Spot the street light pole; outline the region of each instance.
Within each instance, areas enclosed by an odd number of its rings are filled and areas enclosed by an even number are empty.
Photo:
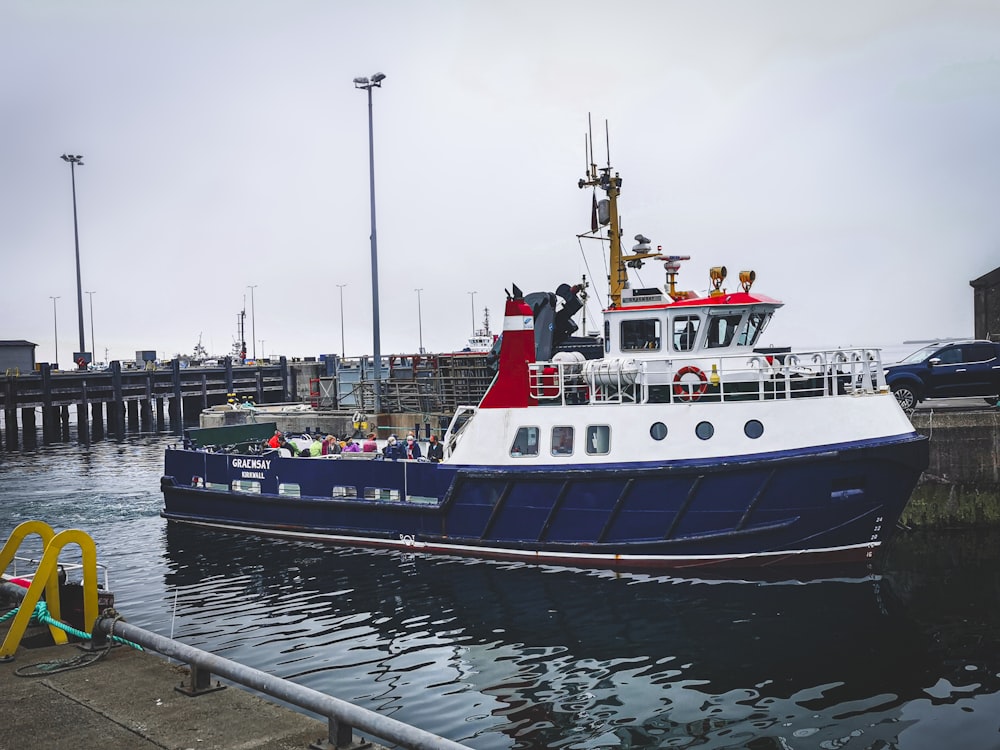
[[[256,354],[255,320],[254,290],[258,285],[247,285],[251,292],[251,310],[252,332],[252,338],[253,358],[256,363]]]
[[[64,154],[60,157],[71,165],[71,174],[73,210],[77,288],[79,335],[79,351],[82,357],[86,350],[85,345],[84,322],[82,299],[82,287],[78,230],[76,197],[75,190],[75,165],[83,166],[82,155],[70,155]]]
[[[346,358],[345,349],[344,324],[343,293],[343,288],[348,284],[336,284],[340,291],[340,320],[341,328],[342,350],[341,358],[342,360]]]
[[[474,337],[476,332],[475,321],[475,311],[474,298],[477,291],[466,292],[471,296],[472,327],[472,333]]]
[[[372,101],[372,88],[379,87],[386,76],[382,73],[376,73],[370,77],[358,77],[354,79],[355,88],[366,90],[368,102],[369,138],[371,229],[371,258],[372,280],[374,371],[374,404],[376,413],[381,413],[381,381],[380,334],[377,258],[377,246],[373,132]]]
[[[421,300],[422,287],[414,290],[417,292],[418,300],[418,320],[419,342],[419,353],[424,355],[424,349],[422,341],[422,323]]]
[[[93,312],[93,302],[92,295],[96,292],[92,291],[87,291],[89,301],[90,315],[91,339],[92,357],[96,357],[96,346],[94,333]]]
[[[60,298],[59,296],[50,296],[53,302],[54,333],[54,362],[58,368],[58,334],[57,323],[56,304],[56,300]]]

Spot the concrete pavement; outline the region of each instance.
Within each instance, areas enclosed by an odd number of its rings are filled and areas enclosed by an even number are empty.
[[[187,679],[187,667],[169,663],[158,655],[119,645],[88,666],[58,672],[61,663],[86,654],[74,645],[53,646],[45,628],[32,628],[10,663],[0,663],[0,747],[21,750],[48,750],[98,748],[102,750],[264,750],[302,750],[327,738],[327,721],[313,718],[269,702],[235,685],[191,698],[173,689]],[[45,671],[44,676],[20,677],[15,671]],[[0,639],[8,628],[1,627]]]

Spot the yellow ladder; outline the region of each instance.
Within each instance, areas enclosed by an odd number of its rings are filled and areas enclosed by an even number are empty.
[[[35,608],[44,591],[48,612],[54,620],[61,620],[61,610],[58,579],[58,557],[63,548],[70,544],[79,545],[82,557],[84,622],[91,629],[98,616],[98,597],[96,547],[91,537],[81,530],[71,529],[56,533],[53,528],[43,521],[27,521],[16,527],[0,551],[0,572],[5,571],[10,564],[25,538],[31,534],[38,534],[44,545],[44,552],[15,618],[0,649],[0,659],[8,659],[15,654]],[[68,640],[66,632],[49,623],[49,629],[55,644],[65,644]]]

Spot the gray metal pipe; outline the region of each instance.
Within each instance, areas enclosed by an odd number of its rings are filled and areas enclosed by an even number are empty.
[[[243,665],[110,617],[99,617],[94,627],[110,635],[116,635],[159,653],[189,664],[327,718],[414,750],[469,750],[468,747],[320,692],[259,670]]]

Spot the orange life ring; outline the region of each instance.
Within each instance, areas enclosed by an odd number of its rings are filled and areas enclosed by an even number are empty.
[[[698,400],[707,390],[708,382],[704,372],[693,366],[685,366],[676,373],[674,379],[674,392],[681,400],[688,401]],[[685,385],[681,383],[681,378],[687,374],[694,374],[699,378],[700,382],[695,389],[689,390]]]

